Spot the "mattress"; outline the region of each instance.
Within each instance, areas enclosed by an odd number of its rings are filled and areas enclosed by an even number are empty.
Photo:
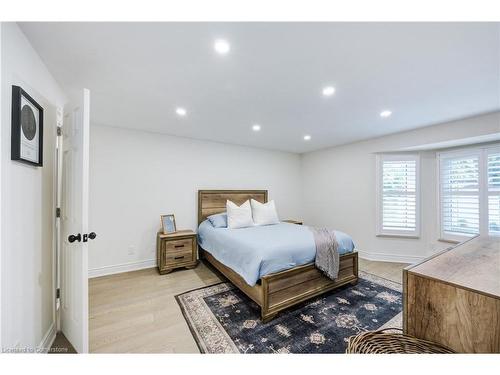
[[[213,227],[206,219],[198,228],[198,243],[203,249],[211,254],[214,258],[240,275],[250,286],[254,286],[261,277],[270,274],[313,262],[316,254],[315,244],[313,235],[307,226],[293,224],[283,222],[278,224],[234,229]],[[334,231],[339,245],[338,250],[340,255],[352,252],[354,248],[354,244],[350,236],[340,231]]]

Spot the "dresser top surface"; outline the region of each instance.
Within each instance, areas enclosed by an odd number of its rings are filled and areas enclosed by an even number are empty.
[[[456,246],[442,253],[428,259],[419,264],[408,268],[408,272],[418,275],[435,279],[461,287],[500,298],[500,237],[480,236]]]

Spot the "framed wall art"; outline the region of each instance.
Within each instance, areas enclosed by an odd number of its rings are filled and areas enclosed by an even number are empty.
[[[11,145],[11,159],[39,167],[43,166],[43,108],[28,94],[20,86],[12,86],[12,122]]]
[[[176,227],[175,218],[173,214],[168,214],[170,215],[161,215],[161,221],[163,234],[168,234],[177,232],[176,231]]]

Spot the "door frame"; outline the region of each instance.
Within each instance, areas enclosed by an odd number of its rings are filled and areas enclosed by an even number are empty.
[[[61,270],[60,266],[61,254],[61,220],[60,216],[61,212],[62,192],[62,165],[63,139],[62,135],[63,119],[63,114],[64,112],[62,107],[56,107],[56,116],[55,169],[54,184],[55,188],[54,205],[54,257],[53,266],[54,304],[56,332],[61,332],[60,309],[60,280]]]

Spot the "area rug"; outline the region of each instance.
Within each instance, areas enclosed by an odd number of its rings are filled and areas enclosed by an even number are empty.
[[[225,282],[180,294],[176,298],[199,348],[201,353],[344,353],[348,337],[363,331],[389,327],[401,328],[402,297],[400,284],[360,271],[358,285],[348,285],[310,300],[280,313],[276,318],[265,324],[260,321],[260,311],[258,306],[229,282]]]

